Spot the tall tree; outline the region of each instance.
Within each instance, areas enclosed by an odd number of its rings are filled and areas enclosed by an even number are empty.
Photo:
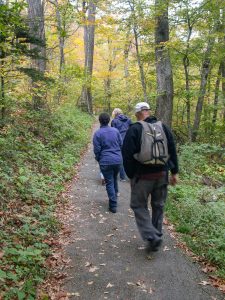
[[[45,33],[44,10],[44,1],[42,0],[27,0],[28,6],[28,18],[30,30],[31,35],[35,36],[35,37],[41,41],[42,41],[42,46],[41,44],[37,46],[32,43],[31,44],[31,49],[36,50],[37,53],[39,53],[39,57],[33,59],[32,62],[32,67],[36,69],[39,73],[44,73],[46,69],[46,54],[45,37]],[[44,106],[43,98],[36,94],[36,95],[33,96],[33,102],[34,108],[38,110]],[[37,88],[36,84],[37,83],[33,82],[33,88]]]
[[[146,81],[144,71],[144,67],[143,62],[141,58],[140,47],[138,24],[137,16],[138,12],[137,6],[135,2],[135,0],[128,0],[128,2],[131,12],[131,17],[130,19],[131,25],[130,25],[132,29],[134,37],[134,41],[136,53],[137,60],[139,71],[142,88],[144,99],[144,101],[148,102],[147,89],[146,85]]]
[[[83,86],[82,91],[80,102],[81,108],[85,111],[90,112],[88,113],[93,113],[92,94],[92,90],[91,86],[92,80],[93,65],[94,51],[95,29],[96,7],[97,0],[91,0],[89,1],[83,1],[82,4],[83,8],[84,36],[84,43],[85,61],[84,65],[85,75],[85,82]]]
[[[156,17],[155,38],[155,42],[156,46],[155,49],[156,65],[157,87],[157,91],[156,116],[169,126],[171,126],[172,121],[173,101],[173,79],[172,68],[168,48],[167,50],[166,44],[169,40],[169,32],[168,9],[168,1],[160,0],[155,0]]]
[[[201,117],[203,106],[205,96],[206,92],[207,82],[209,76],[211,65],[211,57],[213,49],[215,42],[216,34],[218,30],[220,23],[219,25],[220,19],[220,12],[218,8],[216,6],[216,10],[211,12],[213,19],[213,24],[212,28],[209,33],[206,49],[203,57],[201,69],[201,75],[199,93],[195,112],[195,116],[194,121],[192,133],[192,141],[196,141],[197,138],[200,125]]]

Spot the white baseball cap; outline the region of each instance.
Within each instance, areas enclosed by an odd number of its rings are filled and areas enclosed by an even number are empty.
[[[150,110],[150,107],[148,103],[144,102],[139,102],[141,103],[137,103],[134,109],[136,114],[138,112],[139,112],[143,110]]]

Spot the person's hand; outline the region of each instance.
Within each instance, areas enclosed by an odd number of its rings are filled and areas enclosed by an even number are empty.
[[[172,174],[170,177],[170,183],[173,187],[174,186],[178,183],[178,175],[176,174]]]

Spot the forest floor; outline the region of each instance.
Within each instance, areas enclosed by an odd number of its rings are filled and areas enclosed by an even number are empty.
[[[207,276],[201,270],[201,266],[196,263],[182,252],[166,224],[164,224],[164,239],[162,247],[159,251],[147,256],[144,247],[145,246],[138,233],[133,214],[129,207],[130,187],[129,182],[119,182],[120,194],[118,201],[118,211],[115,215],[108,212],[108,202],[105,187],[100,184],[98,164],[95,162],[91,145],[90,145],[79,166],[78,178],[72,186],[69,195],[71,203],[70,212],[65,218],[70,230],[69,242],[64,248],[68,260],[67,263],[66,278],[63,283],[63,289],[68,293],[59,295],[58,299],[68,299],[65,295],[69,295],[69,299],[95,300],[107,299],[136,300],[152,299],[157,300],[218,300],[223,299],[222,293],[217,289],[209,285]]]

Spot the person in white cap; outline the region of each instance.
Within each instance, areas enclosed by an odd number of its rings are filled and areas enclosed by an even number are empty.
[[[157,251],[162,243],[162,229],[164,205],[167,197],[168,175],[169,169],[171,173],[170,183],[174,186],[177,182],[178,164],[176,148],[173,136],[169,128],[164,124],[157,121],[156,117],[150,115],[150,105],[144,101],[136,104],[134,109],[137,122],[130,126],[124,139],[122,150],[124,169],[131,182],[131,198],[130,205],[134,212],[136,223],[143,240],[147,241],[147,251]],[[168,160],[163,164],[153,164],[143,163],[138,160],[137,156],[141,151],[143,135],[143,128],[146,126],[145,122],[152,124],[156,124],[160,123],[167,145]],[[151,217],[148,208],[148,198],[151,194],[151,201],[152,215]],[[160,125],[153,125],[156,127]]]

